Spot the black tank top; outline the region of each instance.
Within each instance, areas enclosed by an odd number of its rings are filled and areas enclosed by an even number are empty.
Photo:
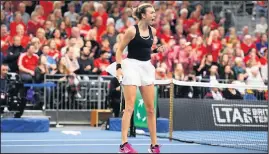
[[[148,26],[149,31],[149,35],[148,37],[144,37],[140,36],[140,34],[139,30],[138,25],[135,25],[136,30],[136,34],[134,38],[129,42],[128,47],[128,53],[127,58],[140,60],[141,61],[147,61],[151,59],[151,49],[153,42],[153,36],[152,31],[150,26]]]

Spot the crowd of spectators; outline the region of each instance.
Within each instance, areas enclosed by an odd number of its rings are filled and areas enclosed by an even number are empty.
[[[18,72],[24,82],[43,82],[44,78],[44,74],[68,74],[109,75],[105,70],[107,66],[115,61],[115,52],[121,40],[125,30],[137,22],[132,16],[132,8],[137,6],[142,2],[138,1],[79,1],[1,1],[1,61],[8,64],[9,68],[9,72]],[[265,16],[257,16],[258,23],[254,32],[249,32],[249,27],[245,26],[241,29],[237,29],[234,26],[227,24],[229,19],[224,16],[217,19],[216,14],[210,11],[204,9],[204,5],[196,2],[180,1],[147,1],[155,7],[157,17],[154,26],[157,30],[157,35],[154,42],[153,49],[158,44],[166,45],[167,51],[152,55],[152,62],[156,69],[156,79],[160,80],[172,78],[183,81],[201,81],[208,82],[217,80],[221,82],[230,83],[237,83],[243,85],[266,85],[268,80],[267,76],[268,28]],[[265,4],[257,2],[254,7],[262,9],[267,9]],[[124,52],[126,57],[127,52],[127,48]]]

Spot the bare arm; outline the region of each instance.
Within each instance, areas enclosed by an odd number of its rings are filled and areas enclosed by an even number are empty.
[[[154,39],[156,35],[156,29],[153,27],[151,27],[153,36]]]
[[[122,55],[123,51],[128,44],[135,36],[136,31],[134,26],[131,27],[126,30],[122,40],[119,44],[118,48],[116,52],[116,62],[117,64],[121,64],[122,60]]]

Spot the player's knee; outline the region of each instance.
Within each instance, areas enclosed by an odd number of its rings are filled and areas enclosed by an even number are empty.
[[[134,108],[129,107],[124,109],[124,113],[131,115],[133,112]]]
[[[154,107],[150,107],[146,109],[148,117],[149,116],[154,116],[155,112]]]

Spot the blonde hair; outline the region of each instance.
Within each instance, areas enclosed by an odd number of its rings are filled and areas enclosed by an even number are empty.
[[[53,5],[54,11],[56,9],[60,9],[61,7],[61,1],[54,1]]]
[[[132,14],[134,18],[138,19],[139,20],[143,19],[142,18],[142,14],[145,14],[146,12],[146,8],[150,7],[154,8],[153,7],[151,4],[147,3],[144,3],[140,5],[136,8],[133,8],[133,14]]]

